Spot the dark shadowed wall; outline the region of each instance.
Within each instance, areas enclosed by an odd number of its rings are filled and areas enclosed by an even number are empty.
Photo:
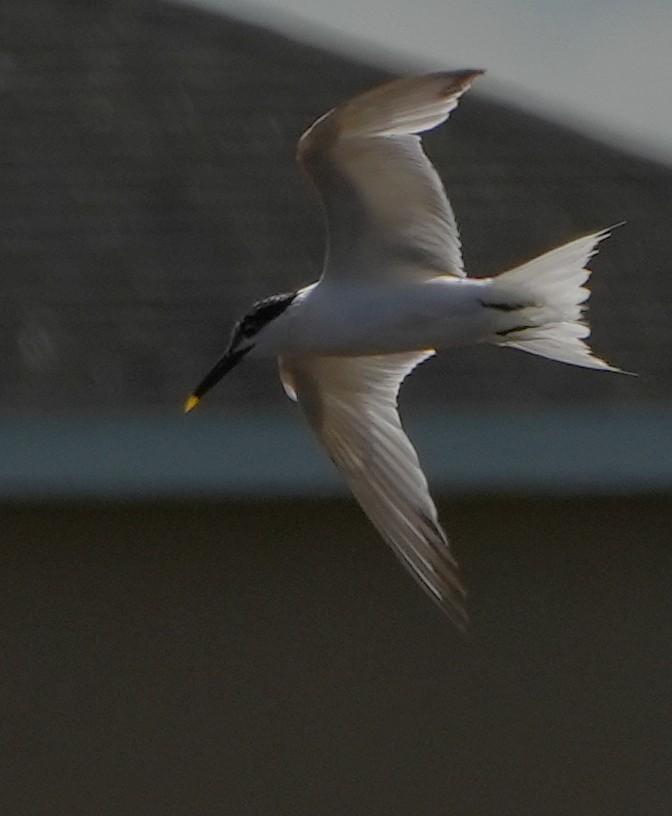
[[[186,816],[213,814],[343,814],[491,816],[514,814],[593,816],[668,816],[672,799],[671,746],[672,606],[669,497],[581,501],[501,500],[446,501],[441,508],[471,591],[472,630],[466,639],[454,631],[400,568],[352,503],[89,505],[4,506],[1,510],[0,615],[2,720],[0,812],[20,816],[63,814]]]

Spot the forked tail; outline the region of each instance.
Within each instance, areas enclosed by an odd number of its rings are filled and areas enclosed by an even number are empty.
[[[614,371],[621,371],[594,355],[585,340],[590,336],[590,327],[582,320],[585,303],[591,294],[585,286],[591,272],[584,267],[597,250],[597,244],[610,235],[610,229],[580,238],[548,252],[492,279],[483,301],[484,305],[499,311],[498,328],[490,342],[578,366]]]

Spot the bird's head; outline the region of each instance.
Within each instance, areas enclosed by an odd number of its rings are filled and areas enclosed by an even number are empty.
[[[297,291],[270,296],[255,303],[250,309],[233,327],[230,343],[225,353],[203,379],[186,400],[184,410],[188,412],[195,408],[204,394],[208,391],[226,374],[233,368],[250,352],[263,341],[267,328],[282,315],[296,297]]]

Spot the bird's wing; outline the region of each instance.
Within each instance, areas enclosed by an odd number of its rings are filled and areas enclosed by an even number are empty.
[[[446,120],[462,95],[481,71],[460,71],[400,79],[366,92],[332,110],[314,123],[299,139],[298,159],[319,193],[326,213],[328,232],[328,248],[324,274],[330,277],[381,278],[414,275],[430,277],[442,274],[464,276],[459,235],[455,217],[438,174],[423,152],[418,134],[431,129]]]
[[[402,428],[397,408],[397,394],[402,381],[421,362],[434,354],[433,350],[389,355],[351,358],[331,357],[296,358],[286,357],[280,359],[280,375],[287,394],[299,403],[318,438],[342,473],[354,495],[381,535],[425,591],[451,618],[461,629],[465,626],[464,591],[457,576],[457,567],[442,529],[414,448]]]

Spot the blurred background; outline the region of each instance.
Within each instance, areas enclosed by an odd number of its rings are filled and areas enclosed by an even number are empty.
[[[5,0],[0,8],[0,267],[3,361],[0,371],[0,700],[0,806],[10,814],[500,814],[667,815],[672,801],[671,687],[672,351],[671,299],[672,150],[670,116],[672,10],[664,3],[531,3],[367,3],[175,3],[156,0]],[[445,127],[428,135],[425,145],[445,181],[461,227],[467,271],[490,275],[589,231],[624,221],[593,260],[591,317],[596,352],[639,377],[584,371],[493,348],[461,349],[428,362],[403,387],[401,407],[470,590],[471,631],[458,636],[410,580],[358,510],[281,389],[273,363],[241,365],[189,418],[180,415],[183,399],[225,348],[232,322],[257,298],[310,283],[320,272],[324,236],[319,210],[293,162],[297,137],[314,119],[342,100],[394,74],[460,67],[488,67]]]

